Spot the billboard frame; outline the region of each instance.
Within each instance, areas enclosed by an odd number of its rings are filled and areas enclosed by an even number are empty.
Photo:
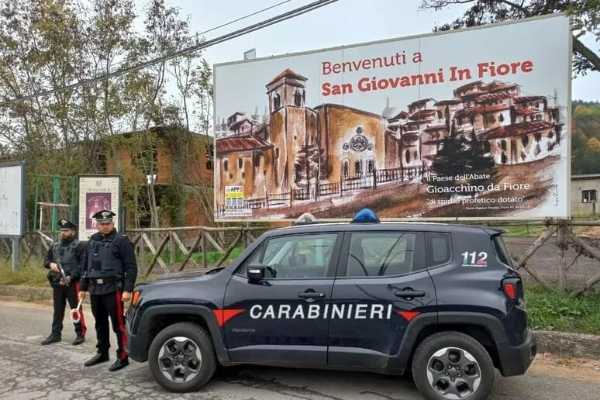
[[[21,200],[20,215],[21,219],[20,230],[19,234],[15,235],[9,234],[4,234],[0,233],[0,238],[5,238],[16,239],[21,238],[25,235],[26,231],[25,225],[27,221],[25,216],[26,210],[26,193],[27,195],[26,186],[27,183],[26,178],[26,162],[22,160],[20,161],[16,161],[0,162],[0,168],[19,166],[21,174]]]
[[[468,32],[518,24],[523,24],[533,21],[557,18],[567,18],[570,25],[573,19],[565,12],[536,16],[515,20],[498,22],[479,26],[463,28],[447,31],[426,33],[394,37],[386,39],[361,42],[348,45],[343,45],[281,54],[246,60],[238,60],[213,64],[213,87],[216,87],[217,72],[218,67],[243,64],[318,53],[329,51],[343,50],[372,45],[383,44],[397,41],[445,36],[457,33]],[[566,173],[567,177],[565,198],[567,209],[564,217],[554,219],[559,220],[568,220],[572,218],[571,211],[571,163],[572,145],[571,141],[572,135],[572,87],[573,35],[569,34],[568,42],[567,95],[567,103],[565,107],[565,135],[568,139],[566,146],[566,156],[567,162]],[[422,218],[381,218],[382,221],[393,222],[432,222],[485,221],[530,221],[535,219],[524,217],[487,217],[444,217]],[[244,223],[254,222],[269,223],[296,221],[296,218],[223,218],[218,216],[217,211],[216,187],[213,191],[213,213],[214,221],[218,223],[236,222]],[[217,115],[216,111],[217,97],[217,90],[213,90],[212,100],[213,104],[213,130],[217,125]],[[213,176],[213,187],[216,180],[217,164],[216,137],[213,133],[213,143],[215,150],[213,156],[214,171]],[[349,222],[352,218],[323,218],[318,221],[329,222]]]

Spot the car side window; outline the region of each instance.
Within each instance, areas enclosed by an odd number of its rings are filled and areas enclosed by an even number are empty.
[[[451,251],[449,234],[445,233],[433,233],[429,234],[429,238],[430,266],[434,266],[443,264],[447,263],[450,259],[451,255]]]
[[[346,274],[349,277],[372,277],[407,274],[422,269],[417,266],[416,259],[416,243],[417,233],[413,232],[396,231],[384,232],[362,232],[352,233]]]
[[[327,276],[327,272],[331,261],[337,237],[336,233],[330,234],[319,234],[287,235],[270,239],[254,252],[238,272],[245,273],[247,267],[252,265],[265,267],[265,275],[267,279],[297,279],[320,278]]]

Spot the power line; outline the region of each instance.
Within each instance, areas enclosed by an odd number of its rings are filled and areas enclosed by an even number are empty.
[[[215,31],[227,26],[232,25],[238,22],[249,18],[270,10],[278,7],[284,4],[291,2],[293,0],[284,0],[264,8],[245,15],[234,19],[224,23],[210,28],[204,31],[198,32],[194,34],[197,37],[205,34],[211,32]],[[124,61],[117,63],[117,66],[125,65],[127,61]]]
[[[244,35],[284,21],[301,15],[338,1],[339,0],[318,0],[257,23],[197,44],[132,66],[122,68],[112,72],[98,75],[88,79],[84,79],[62,87],[50,90],[37,92],[31,95],[17,97],[0,103],[3,106],[22,101],[49,95],[58,92],[72,89],[79,86],[88,85],[95,82],[106,79],[120,76],[130,72],[134,72],[165,61],[201,50],[212,46]],[[270,7],[270,8],[277,7],[277,4]],[[225,26],[233,22],[223,24]],[[216,27],[211,29],[213,30],[220,28]],[[259,13],[259,10],[253,14]],[[246,17],[240,17],[241,20]]]

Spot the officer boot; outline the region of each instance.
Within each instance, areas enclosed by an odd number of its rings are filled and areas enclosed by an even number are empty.
[[[85,339],[85,336],[81,335],[78,335],[74,341],[73,340],[72,345],[78,345],[84,343]]]
[[[59,335],[54,334],[50,334],[46,339],[41,342],[41,345],[47,345],[61,341],[61,336]]]
[[[83,365],[87,367],[96,365],[101,363],[106,362],[109,360],[109,355],[106,353],[97,353],[95,356],[85,362]]]
[[[109,367],[109,371],[111,371],[111,372],[119,370],[129,365],[128,358],[123,358],[125,359],[118,359]]]

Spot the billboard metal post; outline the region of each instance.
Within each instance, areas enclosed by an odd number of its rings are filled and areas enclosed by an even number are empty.
[[[14,237],[16,238],[12,238],[11,261],[11,268],[12,272],[16,272],[17,271],[20,264],[21,255],[20,254],[20,238],[18,237]]]

